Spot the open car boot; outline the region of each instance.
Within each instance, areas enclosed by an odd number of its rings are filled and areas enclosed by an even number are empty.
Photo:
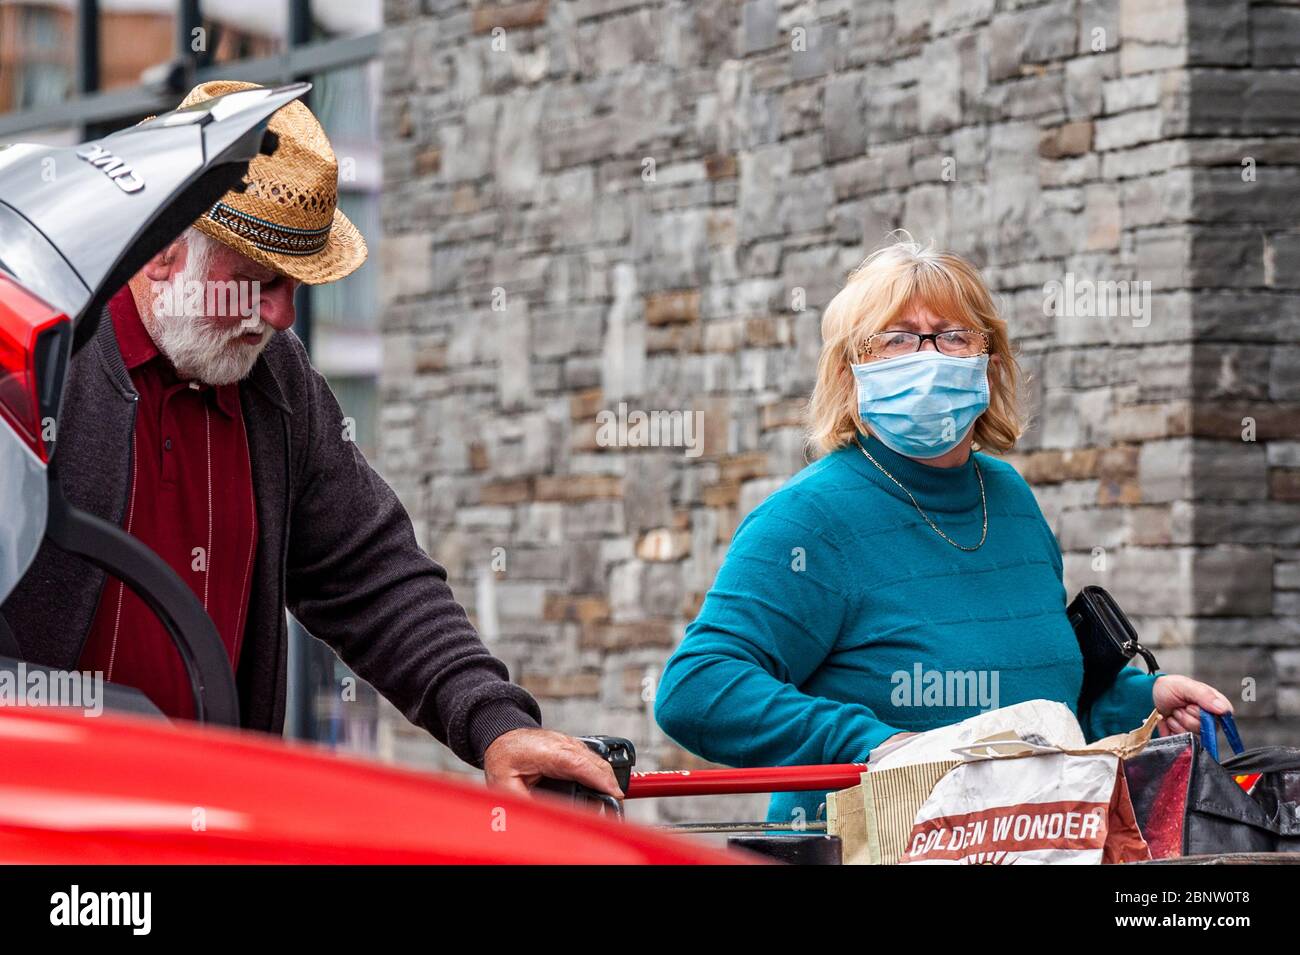
[[[238,189],[253,157],[277,146],[266,125],[276,110],[310,90],[308,82],[240,91],[150,118],[135,126],[77,146],[59,148],[24,144],[0,146],[0,672],[59,680],[65,687],[88,676],[54,671],[23,659],[22,636],[3,623],[3,602],[26,573],[45,539],[123,581],[156,613],[168,631],[188,671],[198,721],[238,727],[239,709],[234,675],[218,632],[195,595],[156,553],[117,526],[69,505],[59,484],[55,445],[60,404],[72,355],[90,339],[110,297],[148,261],[232,188]],[[135,688],[105,684],[103,707],[162,716],[155,705]]]

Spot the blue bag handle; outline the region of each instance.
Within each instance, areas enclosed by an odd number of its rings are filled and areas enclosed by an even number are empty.
[[[1200,713],[1200,742],[1209,755],[1217,762],[1219,758],[1216,721],[1222,728],[1234,755],[1242,753],[1245,749],[1231,713],[1216,716],[1201,708]]]

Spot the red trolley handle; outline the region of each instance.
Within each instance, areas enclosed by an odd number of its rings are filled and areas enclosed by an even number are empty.
[[[847,788],[858,784],[862,773],[867,770],[867,764],[850,763],[825,765],[632,772],[626,791],[625,799],[679,796],[834,790]]]

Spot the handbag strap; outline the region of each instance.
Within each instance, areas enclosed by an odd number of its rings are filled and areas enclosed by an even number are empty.
[[[1137,654],[1142,657],[1146,665],[1149,674],[1156,674],[1160,669],[1157,661],[1153,653],[1148,649],[1139,643],[1135,641],[1133,647]]]
[[[1216,716],[1201,708],[1200,713],[1200,742],[1208,754],[1217,762],[1219,758],[1217,734],[1218,726],[1222,726],[1226,738],[1235,756],[1241,754],[1245,749],[1231,713]]]

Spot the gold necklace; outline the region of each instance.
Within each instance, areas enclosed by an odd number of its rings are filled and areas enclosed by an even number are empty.
[[[921,508],[910,491],[874,458],[861,443],[861,438],[855,435],[855,440],[860,450],[881,472],[906,493],[916,509],[927,523],[937,534],[954,547],[967,552],[978,550],[984,543],[987,537],[988,515],[984,484],[977,460],[973,462],[975,472],[979,481],[983,514],[983,528],[980,542],[973,546],[961,545],[949,538]]]

